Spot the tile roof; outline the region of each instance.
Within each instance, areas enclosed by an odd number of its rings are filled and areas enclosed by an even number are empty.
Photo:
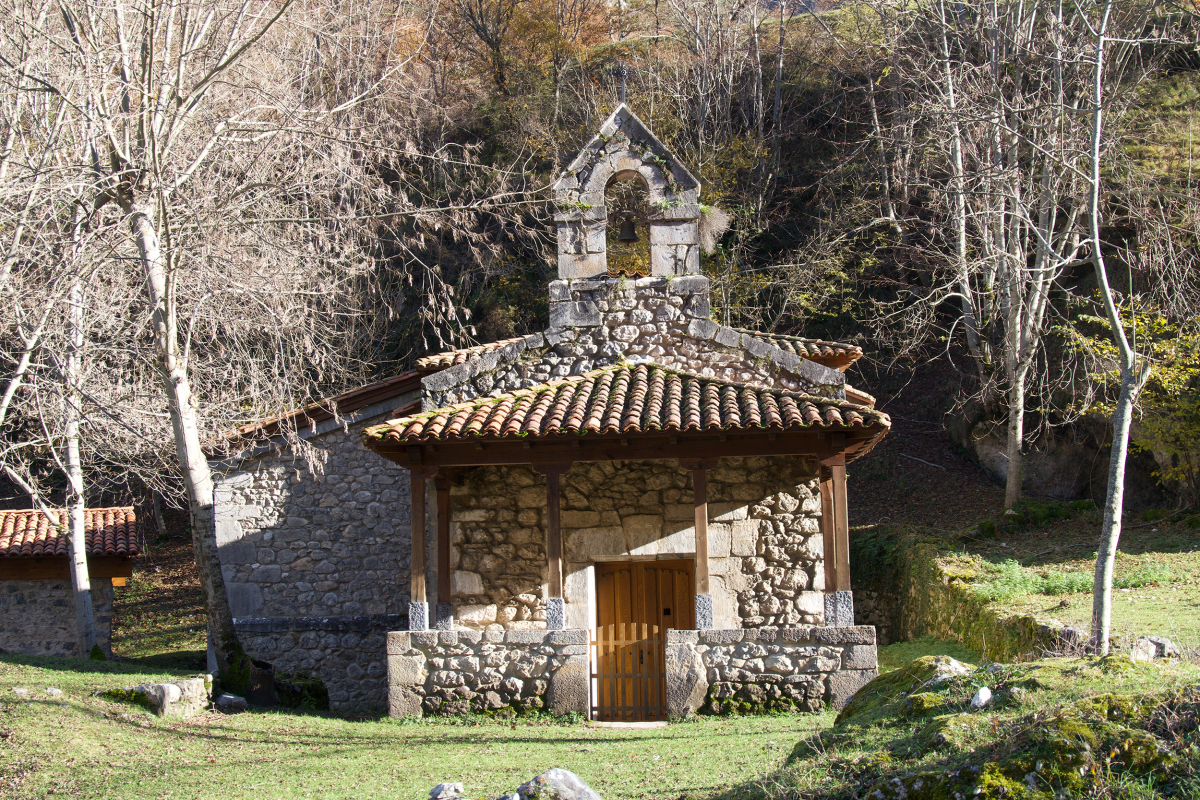
[[[335,414],[348,415],[355,411],[411,393],[420,393],[420,372],[413,370],[315,402],[288,414],[268,418],[244,425],[223,434],[205,443],[206,452],[211,456],[219,455],[221,446],[236,445],[248,440],[278,435],[286,421],[303,428],[306,424],[318,423],[334,418]],[[391,413],[401,413],[401,409],[395,407]]]
[[[66,556],[68,552],[68,535],[66,531],[66,512],[61,510],[53,511],[56,517],[52,522],[39,510],[18,510],[14,511],[0,511],[0,557]],[[88,556],[133,556],[139,553],[135,511],[132,507],[85,509],[85,530]]]
[[[848,363],[858,360],[863,354],[862,349],[856,345],[763,332],[749,329],[736,329],[738,332],[771,342],[782,349],[805,358],[818,361],[833,359]]]
[[[527,337],[516,337],[462,349],[454,350],[436,354],[428,355],[417,360],[414,365],[417,370],[423,372],[437,371],[451,367],[494,351],[502,349],[508,345],[521,341]]]
[[[417,442],[461,440],[471,437],[518,437],[527,435],[637,433],[656,431],[697,431],[751,429],[799,429],[813,427],[828,429],[875,428],[884,433],[891,425],[887,415],[867,407],[775,389],[764,389],[682,374],[656,365],[617,365],[493,398],[478,399],[374,426],[363,431],[364,441]]]

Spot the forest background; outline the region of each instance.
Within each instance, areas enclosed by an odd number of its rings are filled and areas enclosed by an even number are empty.
[[[201,528],[212,499],[204,453],[227,432],[403,370],[422,354],[539,331],[548,317],[546,285],[556,274],[547,187],[621,97],[701,179],[705,207],[723,209],[732,224],[703,259],[722,324],[857,343],[868,353],[865,379],[917,374],[931,360],[946,359],[958,373],[957,391],[934,398],[966,440],[999,430],[1010,506],[1021,497],[1023,454],[1035,443],[1091,436],[1102,450],[1123,369],[1095,265],[1103,254],[1118,320],[1146,370],[1133,440],[1152,456],[1157,479],[1185,505],[1200,491],[1199,197],[1193,181],[1198,75],[1194,3],[1128,2],[1112,8],[1107,61],[1095,61],[1099,5],[1064,2],[761,3],[720,0],[436,0],[373,2],[135,0],[132,4],[4,0],[0,66],[0,247],[1,469],[26,504],[103,504],[157,498],[188,505]],[[197,536],[198,567],[216,563]],[[1095,128],[1094,96],[1105,112],[1101,136]],[[295,443],[319,470],[322,454]],[[211,607],[218,587],[202,574]]]

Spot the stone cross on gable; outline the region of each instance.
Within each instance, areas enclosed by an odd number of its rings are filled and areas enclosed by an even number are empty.
[[[606,230],[608,215],[604,191],[613,181],[637,177],[646,183],[651,211],[649,217],[651,276],[700,274],[699,226],[701,185],[683,163],[657,139],[647,126],[623,102],[603,124],[600,131],[580,152],[553,186],[558,248],[558,275],[566,280],[607,275]]]

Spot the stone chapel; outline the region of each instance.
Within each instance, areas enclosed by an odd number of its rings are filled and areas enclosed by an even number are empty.
[[[392,715],[547,709],[605,719],[633,719],[840,704],[877,671],[874,628],[854,626],[848,543],[846,465],[868,453],[890,428],[869,394],[848,386],[844,373],[862,353],[856,346],[728,328],[710,318],[709,281],[700,273],[700,183],[634,113],[622,103],[554,184],[559,278],[549,284],[550,327],[541,333],[422,358],[414,372],[340,398],[339,415],[309,425],[309,441],[329,454],[320,476],[284,447],[255,447],[222,462],[216,491],[219,551],[243,646],[254,656],[324,679],[336,710],[387,708]],[[639,227],[649,252],[616,257],[613,233],[635,241]],[[639,202],[613,192],[617,184],[641,192]]]

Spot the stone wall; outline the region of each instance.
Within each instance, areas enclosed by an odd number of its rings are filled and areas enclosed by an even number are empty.
[[[244,649],[255,658],[266,660],[274,665],[277,673],[320,677],[328,691],[330,711],[346,713],[384,713],[387,707],[385,643],[387,631],[407,625],[407,618],[398,614],[376,617],[340,618],[262,618],[237,620],[235,626]]]
[[[410,502],[407,470],[368,451],[360,442],[359,429],[384,418],[377,412],[313,435],[307,442],[324,461],[316,472],[290,449],[275,449],[221,468],[214,491],[218,547],[231,605],[244,647],[250,656],[273,662],[278,670],[315,676],[326,684],[332,710],[351,712],[382,711],[387,700],[382,678],[384,634],[406,618],[410,580]]]
[[[725,458],[708,473],[710,581],[716,627],[820,625],[824,619],[824,575],[818,480],[806,461],[799,458]],[[452,587],[456,624],[464,629],[544,629],[545,535],[546,492],[544,478],[527,467],[483,467],[468,472],[462,485],[451,488]],[[694,514],[690,473],[671,461],[577,463],[562,477],[561,515],[564,543],[564,592],[567,628],[594,627],[594,564],[601,561],[694,558]]]
[[[18,580],[0,581],[0,652],[11,652],[35,655],[86,657],[79,646],[70,580]],[[111,633],[114,590],[108,578],[92,579],[93,610],[98,643],[106,653],[111,653]]]
[[[840,709],[859,688],[878,675],[877,651],[873,627],[762,628],[749,630],[668,631],[666,657],[668,711],[673,718],[692,713],[719,714],[790,710],[819,711],[826,702]]]
[[[518,713],[547,710],[558,715],[574,712],[586,715],[590,712],[588,684],[590,677],[587,630],[565,630],[557,631],[467,631],[392,632],[387,635],[388,713],[394,717],[480,713]]]
[[[687,374],[844,399],[845,376],[836,370],[809,361],[765,341],[709,320],[709,281],[701,275],[673,278],[563,280],[550,282],[550,329],[423,379],[425,410],[509,392],[623,362],[650,361]]]

